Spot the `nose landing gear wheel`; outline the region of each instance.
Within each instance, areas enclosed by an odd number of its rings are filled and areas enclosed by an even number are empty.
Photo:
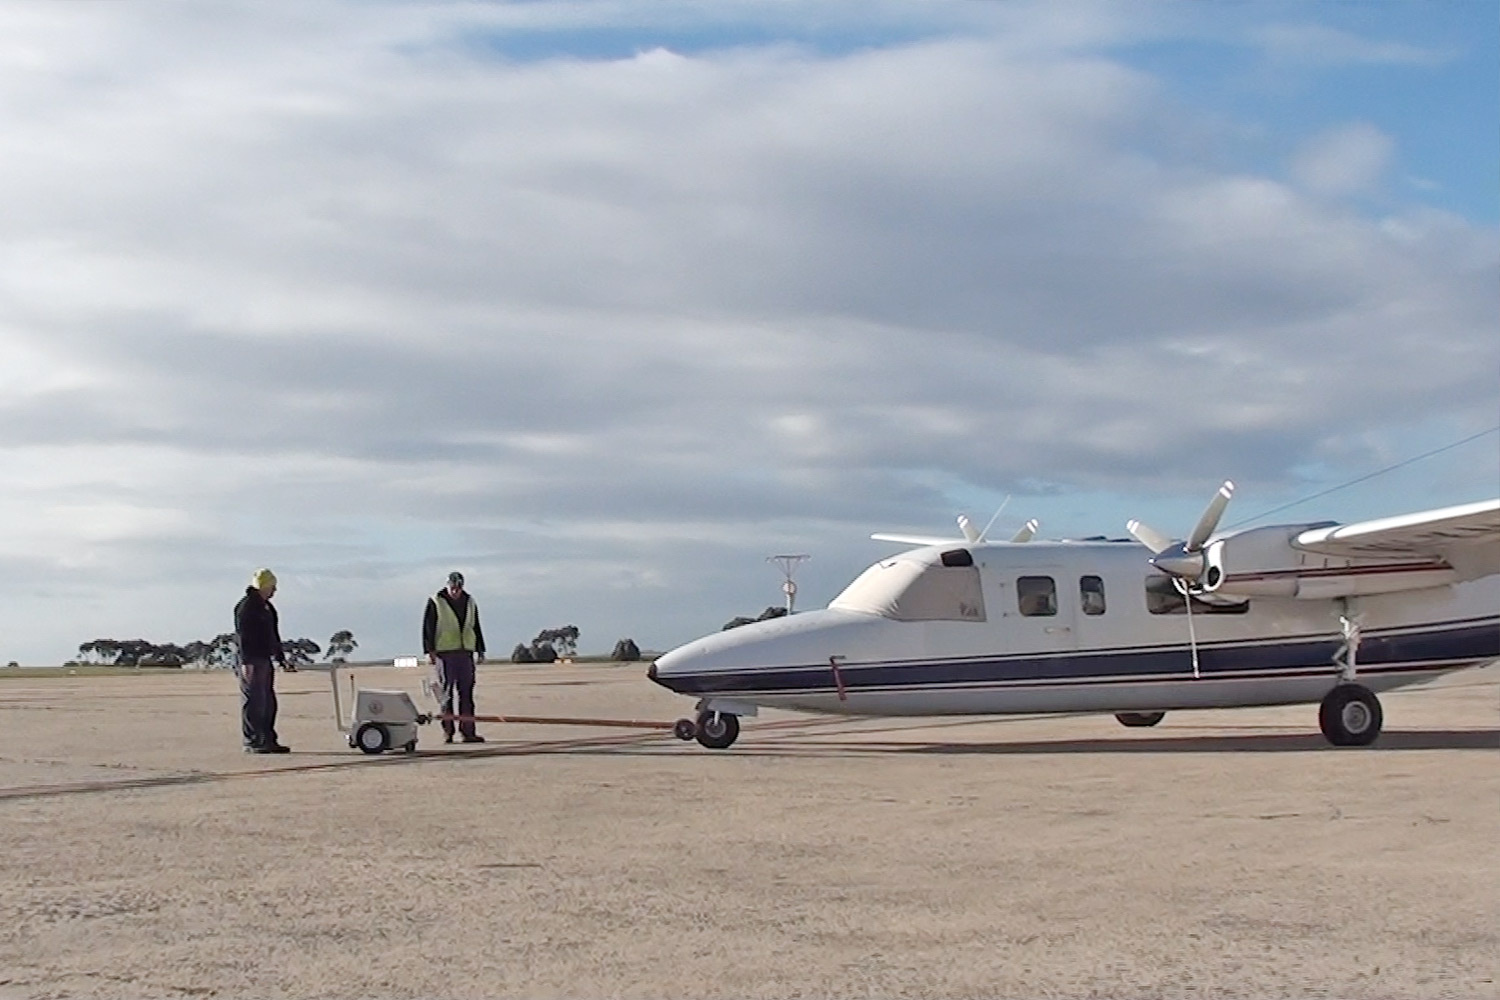
[[[737,715],[705,711],[698,715],[696,725],[696,738],[701,745],[710,749],[725,749],[732,745],[738,737],[740,728]]]
[[[673,735],[678,739],[685,742],[691,741],[695,739],[697,732],[697,727],[693,720],[684,718],[676,721],[673,727]]]
[[[1140,727],[1151,727],[1157,725],[1164,718],[1165,712],[1156,712],[1144,713],[1128,712],[1115,714],[1116,719],[1124,726],[1133,728]]]
[[[390,736],[387,728],[378,723],[365,723],[356,730],[353,742],[364,754],[377,755],[382,753],[390,747]]]
[[[1325,697],[1320,705],[1319,720],[1321,730],[1330,743],[1337,746],[1364,746],[1373,743],[1380,733],[1383,721],[1382,708],[1374,693],[1360,684],[1345,683],[1334,687]]]

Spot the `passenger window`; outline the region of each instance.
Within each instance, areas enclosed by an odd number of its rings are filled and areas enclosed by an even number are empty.
[[[1085,615],[1101,615],[1105,613],[1106,607],[1104,585],[1101,577],[1093,575],[1080,577],[1080,607]]]
[[[1024,616],[1056,616],[1057,610],[1056,589],[1054,580],[1049,576],[1022,576],[1017,579],[1017,591],[1019,611]]]
[[[1183,594],[1178,589],[1172,578],[1162,575],[1149,575],[1145,581],[1145,591],[1147,610],[1152,614],[1187,614],[1187,604]],[[1245,614],[1249,607],[1249,600],[1234,601],[1227,599],[1220,599],[1210,602],[1195,597],[1191,600],[1193,614]]]

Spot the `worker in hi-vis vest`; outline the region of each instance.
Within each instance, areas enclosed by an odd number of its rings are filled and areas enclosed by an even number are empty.
[[[441,709],[442,714],[465,717],[456,725],[450,717],[441,720],[446,742],[453,742],[456,727],[464,743],[483,743],[485,738],[475,732],[474,711],[475,662],[484,662],[485,646],[477,604],[465,590],[463,574],[455,571],[449,574],[446,587],[428,599],[423,620],[423,649],[431,663],[438,666],[443,690]]]

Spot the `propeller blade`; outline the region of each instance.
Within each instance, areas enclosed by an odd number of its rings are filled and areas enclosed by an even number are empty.
[[[982,532],[976,530],[968,517],[964,514],[959,514],[957,518],[957,522],[963,536],[968,543],[973,544],[982,540]]]
[[[1155,554],[1159,554],[1169,548],[1174,544],[1173,540],[1163,535],[1141,521],[1132,519],[1126,523],[1127,531],[1138,541]]]
[[[1038,519],[1030,519],[1020,528],[1010,540],[1013,543],[1024,543],[1029,541],[1035,534],[1039,524]]]
[[[1217,527],[1219,521],[1233,494],[1234,488],[1232,481],[1225,480],[1206,508],[1185,544],[1185,551],[1190,552],[1198,552]]]

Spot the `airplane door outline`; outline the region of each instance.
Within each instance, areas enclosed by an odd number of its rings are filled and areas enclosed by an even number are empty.
[[[1076,615],[1077,598],[1066,568],[1055,564],[1007,568],[1003,598],[1007,602],[1005,612],[1013,623],[1018,635],[1027,645],[1040,651],[1076,649],[1078,644]],[[1051,580],[1050,596],[1041,584],[1042,580]],[[1038,602],[1045,597],[1050,597],[1050,606],[1042,607]]]

